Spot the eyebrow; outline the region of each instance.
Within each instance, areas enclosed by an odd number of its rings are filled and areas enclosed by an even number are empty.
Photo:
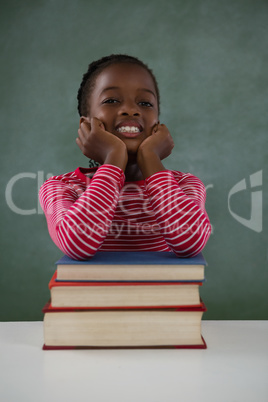
[[[105,92],[111,90],[116,90],[120,89],[120,87],[112,86],[111,87],[107,87],[103,89],[100,95],[101,95]],[[145,88],[138,88],[139,91],[143,91],[147,92],[151,94],[156,98],[156,96],[154,92],[149,89]]]

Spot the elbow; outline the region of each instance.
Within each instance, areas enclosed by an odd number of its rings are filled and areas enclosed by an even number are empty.
[[[95,255],[99,248],[99,244],[95,242],[90,240],[89,238],[85,238],[81,236],[77,236],[77,233],[73,233],[69,231],[64,230],[63,225],[59,224],[55,230],[50,231],[50,235],[53,241],[58,248],[66,255],[72,259],[77,261],[82,260],[86,260],[91,258]]]
[[[98,249],[92,250],[90,252],[86,250],[82,250],[78,247],[72,244],[68,244],[68,242],[65,243],[64,246],[63,246],[57,242],[55,242],[55,243],[60,250],[66,255],[70,258],[74,260],[79,261],[87,260],[91,258],[96,254],[97,250]]]
[[[202,251],[206,245],[209,238],[211,234],[212,229],[209,220],[205,220],[202,224],[194,228],[190,228],[186,231],[181,234],[177,235],[175,239],[171,242],[168,243],[173,252],[179,257],[184,258],[188,258],[193,257]]]
[[[88,246],[82,248],[80,244],[75,243],[71,241],[64,241],[63,245],[62,242],[57,244],[61,251],[69,257],[74,260],[80,261],[89,259],[93,257],[96,253],[98,249],[93,247]]]

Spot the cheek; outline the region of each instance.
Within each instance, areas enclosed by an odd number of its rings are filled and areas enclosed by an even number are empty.
[[[152,128],[156,123],[157,125],[159,122],[159,118],[158,113],[155,112],[155,111],[151,111],[153,112],[149,115],[151,116],[148,116],[148,120]]]
[[[105,118],[105,114],[103,113],[104,112],[98,109],[96,110],[93,109],[90,114],[91,114],[91,117],[95,117],[99,119],[103,119]]]
[[[150,135],[151,133],[151,129],[152,131],[153,127],[159,123],[159,119],[157,115],[153,115],[155,116],[151,116],[149,120],[148,118],[148,121],[147,126],[150,131]]]
[[[109,128],[112,128],[112,119],[110,118],[108,113],[100,110],[96,111],[95,112],[91,117],[95,117],[99,119],[104,125],[106,130],[109,130]]]

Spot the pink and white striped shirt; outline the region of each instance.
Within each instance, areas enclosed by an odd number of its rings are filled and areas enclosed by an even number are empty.
[[[86,259],[92,257],[98,250],[107,251],[172,251],[180,257],[187,257],[194,256],[204,248],[211,232],[211,227],[205,208],[206,191],[202,182],[196,177],[190,174],[167,170],[156,173],[145,180],[133,182],[126,182],[124,172],[116,166],[105,164],[96,169],[89,169],[77,168],[74,172],[52,177],[43,184],[39,193],[41,205],[47,219],[48,229],[52,239],[62,252],[74,259]]]

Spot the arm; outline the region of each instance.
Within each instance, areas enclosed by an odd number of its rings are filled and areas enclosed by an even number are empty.
[[[106,131],[102,122],[96,118],[81,117],[78,133],[77,144],[85,156],[92,158],[104,165],[99,168],[87,188],[80,181],[68,180],[63,176],[50,179],[40,189],[40,202],[47,218],[48,230],[55,244],[67,255],[75,259],[85,259],[93,256],[102,244],[108,232],[118,200],[120,190],[124,181],[124,171],[127,161],[127,154],[125,144],[117,138]]]
[[[204,185],[198,178],[190,174],[185,174],[181,177],[175,177],[173,172],[167,170],[159,172],[146,179],[146,190],[155,214],[156,219],[160,227],[161,232],[170,248],[180,257],[187,257],[194,256],[203,249],[211,233],[211,226],[205,208],[205,202],[206,194]]]
[[[104,124],[99,119],[94,117],[90,119],[87,117],[81,117],[80,121],[80,125],[76,142],[82,152],[86,157],[91,158],[101,164],[108,164],[116,166],[120,168],[124,171],[128,160],[126,145],[118,138],[105,130]]]
[[[169,247],[180,257],[188,257],[193,256],[202,250],[206,243],[211,232],[211,228],[209,220],[205,210],[205,204],[206,192],[203,184],[199,179],[192,175],[188,174],[175,178],[173,172],[165,170],[161,160],[167,157],[171,152],[174,146],[172,138],[167,128],[164,124],[158,124],[153,130],[151,135],[141,144],[138,153],[138,163],[145,179],[147,193],[157,221],[160,227],[161,232]]]
[[[167,128],[164,124],[157,124],[153,129],[151,134],[148,138],[143,141],[138,150],[137,161],[144,178],[145,179],[152,175],[165,169],[162,163],[162,160],[171,154],[174,144],[173,140]]]
[[[119,194],[124,182],[124,174],[120,168],[110,165],[102,165],[97,171],[84,192],[78,179],[67,180],[64,176],[55,177],[50,179],[42,185],[39,195],[40,197],[40,203],[45,213],[49,232],[52,239],[61,250],[70,257],[74,259],[86,259],[94,255],[101,245],[106,237],[113,218],[116,206],[118,202]]]

